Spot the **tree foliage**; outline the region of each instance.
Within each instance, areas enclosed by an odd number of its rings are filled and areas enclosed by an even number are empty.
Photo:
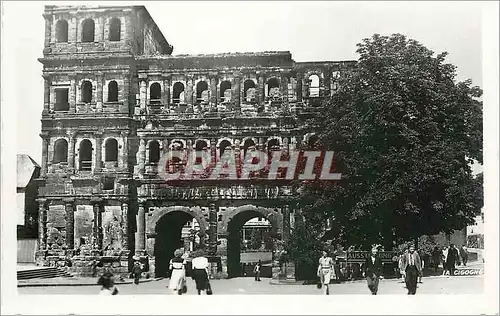
[[[333,229],[326,237],[346,245],[354,244],[368,246],[375,242],[382,242],[386,249],[394,244],[428,235],[460,229],[470,223],[478,208],[480,192],[475,189],[477,182],[472,175],[470,165],[474,159],[482,163],[482,114],[481,89],[472,85],[472,81],[456,82],[456,67],[445,62],[446,53],[436,54],[421,44],[402,35],[397,34],[390,36],[375,35],[358,44],[359,59],[355,68],[344,71],[338,82],[340,89],[326,102],[320,118],[310,122],[318,129],[319,142],[324,148],[336,152],[335,169],[342,174],[342,180],[336,183],[318,185],[317,181],[306,185],[302,194],[308,204],[305,210],[309,223],[323,223],[327,217],[332,220]]]

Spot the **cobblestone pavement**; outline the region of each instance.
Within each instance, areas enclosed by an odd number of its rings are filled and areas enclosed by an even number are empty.
[[[269,283],[269,279],[264,279],[260,282],[256,282],[251,278],[237,278],[228,280],[211,280],[214,295],[221,294],[279,294],[284,295],[291,294],[322,295],[322,290],[317,289],[315,285],[274,285]],[[418,284],[417,295],[422,294],[481,294],[484,290],[484,275],[471,277],[462,276],[450,277],[434,277],[424,278],[422,284]],[[96,286],[64,286],[30,287],[18,288],[18,294],[75,294],[82,295],[99,293],[100,287]],[[120,293],[125,295],[172,294],[167,287],[168,279],[162,280],[139,284],[139,285],[129,284],[119,285]],[[365,281],[357,281],[355,282],[330,285],[330,294],[370,294]],[[398,280],[390,280],[381,280],[379,288],[379,294],[399,294],[406,295],[405,284]],[[188,277],[188,295],[196,295],[194,282]]]

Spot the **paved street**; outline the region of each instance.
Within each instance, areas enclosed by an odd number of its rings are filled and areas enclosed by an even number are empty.
[[[251,278],[236,278],[228,280],[212,280],[211,282],[214,294],[280,294],[284,295],[291,294],[301,294],[322,295],[322,290],[317,289],[315,285],[273,285],[269,283],[269,279],[262,279],[262,282],[256,282]],[[417,294],[481,294],[483,291],[484,276],[464,277],[461,276],[457,277],[432,277],[423,279],[423,283],[418,285]],[[99,286],[53,286],[51,287],[26,287],[18,288],[19,294],[99,294]],[[170,294],[167,288],[168,279],[144,283],[139,285],[127,284],[119,286],[120,294],[130,295],[143,294]],[[330,290],[331,294],[369,294],[366,284],[366,282],[361,281],[339,284],[330,284]],[[407,294],[403,284],[396,280],[382,280],[379,289],[379,294]],[[196,294],[194,282],[188,277],[188,295]]]

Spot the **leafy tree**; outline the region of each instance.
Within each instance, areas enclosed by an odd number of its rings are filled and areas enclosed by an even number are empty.
[[[310,223],[321,223],[330,217],[333,230],[318,235],[346,245],[356,244],[366,247],[376,242],[382,242],[387,250],[407,240],[414,240],[420,236],[461,229],[471,222],[477,208],[479,193],[470,166],[473,160],[482,162],[482,114],[481,89],[472,85],[471,81],[456,82],[456,67],[445,62],[446,53],[436,54],[418,42],[402,35],[382,36],[376,34],[358,45],[359,60],[354,68],[344,71],[338,81],[339,89],[326,103],[320,117],[309,122],[318,130],[319,142],[323,149],[334,150],[336,154],[335,168],[344,177],[337,183],[325,183],[314,181],[305,185],[302,193],[304,203],[311,203],[304,209]],[[303,232],[308,236],[313,232]]]
[[[262,242],[262,232],[259,230],[261,229],[252,229],[251,231],[249,244],[249,248],[255,250],[257,250],[261,248]]]

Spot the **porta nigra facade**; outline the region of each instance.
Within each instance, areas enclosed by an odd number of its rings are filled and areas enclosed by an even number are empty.
[[[172,55],[173,49],[143,6],[45,6],[45,44],[42,58],[44,85],[44,108],[42,114],[43,157],[38,196],[39,214],[39,248],[36,261],[42,265],[67,266],[76,275],[92,275],[96,261],[103,263],[97,269],[109,268],[117,274],[128,274],[132,256],[138,256],[149,262],[149,271],[157,276],[164,275],[174,250],[183,246],[180,236],[182,225],[194,218],[199,223],[201,244],[206,244],[213,256],[221,258],[219,269],[233,276],[239,273],[239,230],[246,221],[255,217],[265,217],[270,221],[275,242],[275,258],[289,235],[297,212],[295,193],[286,183],[203,181],[166,185],[158,175],[158,163],[165,152],[173,148],[188,152],[194,150],[208,150],[216,161],[224,151],[230,149],[239,157],[249,149],[289,151],[307,142],[314,131],[304,129],[304,120],[315,111],[323,98],[335,93],[337,79],[344,69],[353,65],[352,61],[328,62],[295,62],[288,51],[202,55]]]

